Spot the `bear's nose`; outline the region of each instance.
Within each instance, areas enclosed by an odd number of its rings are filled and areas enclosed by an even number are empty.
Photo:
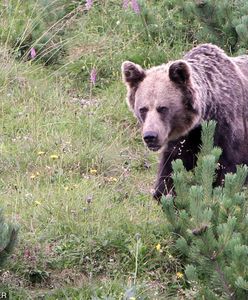
[[[158,135],[157,133],[152,131],[147,131],[149,132],[145,132],[143,136],[144,141],[148,144],[152,144],[156,143],[157,139],[158,139]]]

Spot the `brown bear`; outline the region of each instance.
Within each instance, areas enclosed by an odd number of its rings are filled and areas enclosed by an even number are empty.
[[[143,140],[150,150],[155,151],[159,150],[161,155],[154,195],[157,200],[164,194],[169,193],[173,187],[171,176],[173,159],[181,158],[187,171],[194,168],[201,143],[201,124],[203,120],[215,120],[217,124],[214,139],[214,144],[222,149],[222,154],[219,161],[220,165],[215,183],[220,185],[226,172],[235,172],[237,164],[248,164],[248,137],[247,130],[248,108],[248,56],[229,57],[217,46],[210,44],[203,44],[194,48],[185,55],[183,59],[174,61],[145,70],[141,66],[126,60],[122,65],[123,79],[127,87],[127,101],[130,108],[138,119],[142,127]]]

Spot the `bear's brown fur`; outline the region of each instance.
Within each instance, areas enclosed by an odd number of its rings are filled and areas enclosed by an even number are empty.
[[[138,119],[142,127],[143,138],[149,149],[155,151],[160,150],[161,157],[159,166],[157,182],[155,188],[154,198],[159,199],[163,193],[169,193],[172,188],[171,174],[172,170],[171,161],[181,157],[187,170],[191,169],[195,166],[198,152],[201,144],[201,124],[203,120],[215,120],[217,124],[214,140],[215,145],[221,147],[223,151],[220,160],[220,168],[217,175],[216,183],[220,185],[226,172],[235,172],[237,164],[248,164],[248,139],[247,130],[248,108],[248,56],[228,57],[223,50],[212,44],[203,44],[194,48],[185,55],[182,60],[175,61],[145,70],[140,66],[131,62],[127,61],[122,64],[123,79],[128,89],[127,101],[130,108]]]

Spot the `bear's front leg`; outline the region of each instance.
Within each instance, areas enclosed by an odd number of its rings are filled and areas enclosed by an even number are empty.
[[[172,169],[172,163],[173,157],[172,153],[164,152],[165,153],[161,153],[161,156],[159,164],[157,178],[154,191],[153,196],[156,200],[160,201],[161,198],[163,194],[165,195],[170,193],[172,191],[173,187],[173,182],[171,177]]]
[[[161,156],[158,171],[157,181],[155,187],[155,191],[153,196],[156,200],[160,200],[163,194],[166,195],[173,192],[173,181],[171,177],[173,171],[172,166],[172,161],[177,159],[181,159],[187,171],[191,170],[195,167],[197,160],[197,155],[200,149],[201,141],[201,126],[198,126],[189,133],[188,135],[168,144],[167,150],[162,153],[161,152]]]

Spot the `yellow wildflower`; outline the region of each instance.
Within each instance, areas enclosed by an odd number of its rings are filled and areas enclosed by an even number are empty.
[[[37,205],[41,205],[41,202],[36,200],[35,203]]]
[[[108,180],[110,182],[117,182],[118,181],[116,177],[109,177]]]
[[[161,250],[161,244],[159,242],[156,246],[156,250],[160,252]]]
[[[97,175],[97,169],[90,168],[89,174],[90,173],[92,175]]]
[[[183,273],[179,272],[177,272],[176,275],[178,279],[184,278],[183,277]]]
[[[44,155],[46,153],[43,151],[38,151],[37,155],[40,156]]]
[[[65,191],[68,191],[70,189],[68,188],[70,187],[66,186],[64,187]]]
[[[34,179],[40,175],[41,174],[37,171],[38,172],[33,173],[30,175],[30,179]]]
[[[129,300],[136,300],[136,298],[134,297],[130,297]]]
[[[58,155],[54,154],[53,154],[49,156],[51,157],[50,158],[54,160],[58,159],[60,157]]]

